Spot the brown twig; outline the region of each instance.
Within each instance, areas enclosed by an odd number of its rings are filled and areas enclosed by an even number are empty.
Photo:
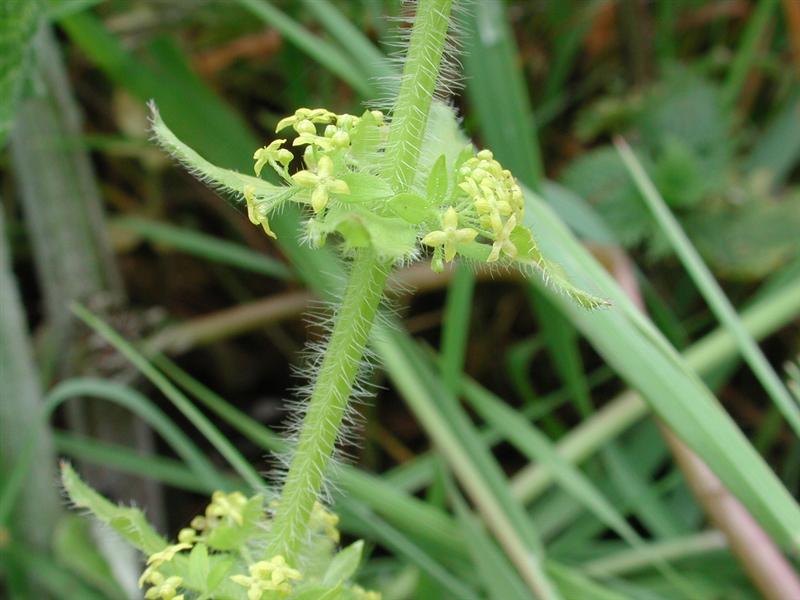
[[[309,291],[294,291],[273,295],[263,299],[243,304],[167,327],[149,338],[143,345],[149,353],[164,352],[171,354],[183,353],[195,347],[208,344],[232,337],[270,324],[295,318],[307,311],[314,297]],[[452,269],[446,269],[440,273],[433,272],[426,261],[397,271],[391,278],[387,288],[387,294],[395,298],[407,297],[412,289],[416,294],[445,288],[452,276]],[[479,279],[508,280],[519,281],[519,273],[512,271],[496,271],[478,268],[475,273]]]
[[[782,0],[792,51],[793,60],[796,71],[800,72],[800,3],[795,0]]]
[[[244,35],[228,43],[199,54],[193,60],[194,68],[204,77],[212,76],[224,69],[237,60],[242,59],[262,59],[270,57],[280,49],[282,40],[280,34],[275,30],[270,29],[248,35]]]
[[[724,534],[732,551],[758,590],[769,600],[794,600],[800,598],[800,580],[790,564],[773,541],[736,497],[732,495],[706,464],[663,422],[658,420],[659,428],[679,467],[683,473],[693,493],[712,523]],[[614,248],[608,255],[612,273],[632,301],[642,312],[646,312],[631,261],[623,251]]]

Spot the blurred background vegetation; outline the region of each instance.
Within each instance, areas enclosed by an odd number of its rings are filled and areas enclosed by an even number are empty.
[[[462,18],[464,89],[453,100],[478,147],[487,147],[564,222],[615,280],[596,289],[616,304],[600,322],[519,277],[457,268],[437,276],[423,263],[398,270],[394,300],[400,325],[390,347],[379,351],[376,400],[360,408],[365,422],[362,445],[349,449],[354,467],[342,469],[336,505],[347,534],[368,539],[371,554],[360,578],[385,598],[532,598],[513,556],[515,537],[498,534],[505,517],[566,598],[796,598],[797,495],[800,491],[799,408],[800,372],[783,366],[798,357],[800,300],[800,2],[792,0],[478,0]],[[3,0],[0,6],[0,224],[0,584],[8,598],[136,598],[137,558],[101,529],[63,507],[56,476],[56,457],[72,460],[95,487],[116,501],[141,505],[161,530],[174,535],[220,485],[240,486],[220,437],[259,472],[268,472],[286,410],[303,347],[323,332],[302,317],[324,288],[331,266],[306,252],[289,233],[276,245],[149,142],[146,102],[154,98],[174,132],[214,163],[249,172],[254,148],[273,140],[275,123],[301,105],[354,113],[380,92],[375,80],[390,73],[392,21],[403,9],[400,0],[77,0],[58,2]],[[624,135],[687,238],[672,237],[613,143]],[[70,310],[80,301],[138,348],[158,370],[135,368],[121,346],[79,324]],[[572,259],[580,250],[561,249],[558,234],[550,238],[551,251],[571,275],[588,279]],[[640,307],[680,357],[638,321],[626,303]],[[773,473],[792,496],[764,501]],[[281,217],[289,232],[294,214]]]

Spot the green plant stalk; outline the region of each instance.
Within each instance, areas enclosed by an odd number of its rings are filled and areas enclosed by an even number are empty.
[[[273,523],[268,554],[272,556],[280,554],[291,564],[296,562],[303,543],[307,540],[309,518],[319,495],[364,354],[390,270],[390,265],[378,258],[370,249],[360,249],[354,258],[348,284],[314,386],[297,444],[281,494],[278,508]],[[417,9],[397,100],[394,107],[386,153],[387,175],[397,192],[407,189],[413,181],[425,133],[431,103],[437,83],[448,30],[451,0],[421,0]]]
[[[417,10],[398,96],[392,115],[392,121],[387,146],[387,162],[390,180],[397,192],[405,190],[413,183],[434,91],[438,80],[448,29],[452,0],[420,0]]]
[[[307,538],[309,517],[322,487],[361,363],[390,269],[388,265],[378,259],[371,250],[362,249],[354,259],[348,285],[314,387],[297,445],[281,495],[280,502],[273,525],[270,555],[283,555],[289,563],[295,562],[302,545]]]

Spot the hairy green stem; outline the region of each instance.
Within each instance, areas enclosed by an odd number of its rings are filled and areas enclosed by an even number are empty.
[[[389,265],[377,259],[373,252],[365,249],[360,251],[354,260],[348,285],[315,384],[298,442],[282,492],[272,531],[271,555],[282,554],[290,563],[295,561],[308,535],[309,517],[321,489],[360,366],[389,272]]]
[[[339,434],[377,311],[384,292],[391,265],[379,259],[372,250],[362,249],[356,255],[345,294],[315,382],[298,441],[281,494],[279,505],[273,523],[268,553],[272,556],[280,554],[290,563],[296,563],[309,534],[309,519],[322,487],[327,469]],[[430,107],[437,83],[449,25],[449,18],[452,0],[420,0],[415,19],[398,97],[394,107],[386,154],[387,176],[397,192],[407,189],[413,180],[425,134]]]
[[[424,136],[430,107],[439,77],[450,18],[452,0],[419,0],[398,96],[392,114],[392,122],[387,147],[387,163],[390,180],[397,192],[407,189],[413,182]]]

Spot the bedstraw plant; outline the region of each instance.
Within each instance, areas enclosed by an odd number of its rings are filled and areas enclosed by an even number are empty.
[[[419,0],[408,32],[400,79],[385,86],[395,92],[385,111],[370,108],[359,115],[338,114],[323,108],[301,108],[278,122],[277,133],[287,136],[254,151],[254,177],[217,167],[186,146],[170,131],[152,104],[152,130],[158,143],[203,181],[223,192],[268,236],[275,238],[269,218],[289,204],[299,205],[306,217],[301,235],[313,248],[334,244],[349,267],[348,279],[332,317],[329,338],[312,359],[308,397],[299,405],[293,449],[276,499],[216,492],[206,512],[180,533],[177,544],[169,545],[154,533],[146,543],[133,541],[150,556],[140,583],[150,586],[146,598],[314,598],[356,598],[378,597],[348,582],[361,556],[360,542],[336,553],[339,536],[334,515],[321,502],[337,444],[347,430],[349,402],[362,390],[368,343],[392,268],[430,255],[432,269],[439,271],[456,259],[537,273],[585,308],[596,308],[605,302],[572,286],[558,268],[541,256],[532,231],[523,224],[524,196],[513,175],[486,149],[478,151],[461,135],[454,112],[442,99],[453,84],[454,0]],[[100,498],[83,486],[72,471],[65,470],[65,484],[76,504],[94,509]],[[144,528],[143,519],[128,512],[125,520]],[[260,177],[271,169],[272,182]]]

